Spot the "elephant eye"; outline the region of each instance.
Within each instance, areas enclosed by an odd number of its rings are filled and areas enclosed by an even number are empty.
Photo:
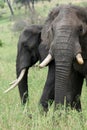
[[[83,35],[84,34],[84,30],[82,25],[81,24],[78,28],[78,31],[79,35]]]
[[[82,26],[80,26],[79,31],[82,32],[83,32],[83,30]]]

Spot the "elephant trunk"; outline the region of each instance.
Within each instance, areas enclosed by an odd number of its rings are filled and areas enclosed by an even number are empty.
[[[52,50],[53,52],[52,51],[55,61],[55,105],[58,104],[64,104],[64,100],[66,100],[66,103],[71,103],[72,99],[71,95],[71,91],[73,91],[69,88],[70,86],[68,84],[70,75],[72,70],[71,67],[72,69],[72,64],[74,56],[78,54],[79,53],[81,53],[81,48],[79,43],[77,39],[74,39],[71,28],[70,30],[67,30],[63,28],[58,30],[60,31],[57,34],[56,40],[53,41],[55,41],[54,45]],[[75,43],[76,41],[76,45]]]
[[[25,73],[22,78],[20,82],[18,83],[18,87],[21,100],[21,103],[24,104],[28,101],[28,75],[29,65],[26,65],[26,67],[22,65],[22,61],[20,64],[20,58],[21,57],[17,56],[16,67],[16,72],[17,78],[18,78],[22,70],[25,69]]]
[[[55,72],[55,78],[56,76],[55,81],[55,104],[64,104],[64,99],[65,99],[67,100],[65,101],[70,100],[72,99],[67,99],[66,95],[67,96],[68,96],[67,93],[69,90],[68,86],[69,88],[68,84],[69,78],[71,71],[71,63],[67,62],[69,61],[65,61],[63,60],[59,61],[55,59],[55,63],[56,67]]]
[[[54,55],[55,59],[55,66],[56,64],[55,77],[56,77],[55,80],[55,103],[58,104],[56,103],[60,104],[58,103],[64,104],[64,99],[68,97],[66,97],[67,94],[68,88],[69,90],[68,86],[68,82],[71,71],[72,63],[73,54],[72,53],[70,50],[62,48],[65,50],[63,50],[59,49],[59,47],[57,48],[56,46],[55,55],[54,53],[55,57]]]

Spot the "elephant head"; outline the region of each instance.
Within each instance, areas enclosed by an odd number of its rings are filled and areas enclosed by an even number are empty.
[[[49,52],[47,56],[40,65],[41,68],[45,66],[52,60],[56,61],[55,62],[55,96],[54,101],[55,99],[55,105],[58,104],[64,104],[64,100],[66,99],[66,103],[67,102],[72,100],[72,98],[70,90],[68,83],[70,75],[71,75],[72,71],[73,62],[75,62],[81,66],[84,64],[83,49],[84,48],[83,41],[84,37],[87,37],[87,13],[85,9],[85,8],[72,5],[59,5],[59,6],[53,9],[49,15],[42,30],[41,36],[42,40],[42,42],[40,45],[42,44],[43,45],[45,44],[48,49],[48,53]]]
[[[28,85],[27,81],[28,69],[36,63],[39,59],[39,54],[38,47],[41,41],[41,32],[42,26],[38,25],[32,25],[30,26],[29,26],[26,28],[24,30],[21,34],[19,38],[17,50],[16,68],[17,78],[16,80],[12,82],[11,87],[5,91],[5,93],[9,91],[18,85],[19,89],[20,97],[21,97],[21,101],[23,104],[27,102],[26,101],[28,97]]]

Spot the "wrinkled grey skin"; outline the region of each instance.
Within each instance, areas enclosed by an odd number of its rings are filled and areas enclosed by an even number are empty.
[[[45,111],[47,111],[48,107],[48,101],[51,99],[55,101],[55,106],[57,106],[57,104],[64,104],[64,100],[66,99],[66,106],[71,105],[72,108],[76,108],[78,110],[82,109],[81,108],[80,98],[82,88],[83,80],[85,76],[87,73],[87,61],[86,63],[87,55],[87,25],[87,13],[85,9],[86,8],[83,8],[71,5],[60,5],[52,10],[49,15],[43,27],[42,28],[38,26],[31,27],[31,29],[27,29],[28,31],[26,34],[26,30],[22,33],[19,39],[18,49],[17,62],[17,74],[18,76],[22,68],[27,68],[26,74],[25,75],[23,79],[20,83],[19,86],[19,90],[22,102],[25,103],[28,96],[27,74],[28,72],[29,67],[30,67],[39,60],[42,61],[47,55],[49,52],[52,56],[54,60],[50,62],[48,66],[49,67],[47,80],[45,84],[44,88],[40,101]],[[77,53],[82,53],[83,59],[84,59],[84,63],[83,65],[79,65],[76,60],[75,57]],[[36,32],[32,33],[34,29],[34,27],[37,28]]]
[[[87,13],[85,9],[80,7],[78,7],[71,5],[63,5],[53,9],[49,15],[44,26],[41,35],[42,33],[42,42],[40,45],[40,46],[44,45],[48,48],[49,52],[53,57],[53,59],[55,62],[54,67],[55,65],[55,78],[54,84],[55,88],[55,92],[54,96],[55,106],[57,106],[57,104],[64,104],[64,100],[66,100],[66,106],[71,105],[72,108],[76,108],[79,111],[81,108],[80,97],[82,88],[83,80],[85,76],[87,73],[87,61],[86,63],[87,55]],[[48,108],[47,103],[48,100],[46,98],[49,97],[46,92],[46,87],[48,91],[49,90],[46,85],[45,87],[40,101],[45,109]],[[83,59],[84,59],[84,63],[83,65],[79,65],[76,60],[75,57],[77,53],[82,53]],[[49,88],[50,88],[50,83],[48,84]],[[46,100],[44,103],[44,97]]]

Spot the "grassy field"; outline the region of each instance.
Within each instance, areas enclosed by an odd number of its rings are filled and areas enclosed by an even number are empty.
[[[87,130],[87,88],[84,81],[81,99],[83,112],[79,113],[74,110],[66,113],[65,110],[59,110],[54,113],[53,111],[54,105],[52,105],[49,109],[47,116],[43,115],[41,115],[39,111],[40,107],[38,104],[43,88],[47,73],[47,68],[45,68],[41,70],[39,68],[35,67],[31,68],[29,71],[29,97],[29,104],[25,104],[27,105],[25,107],[21,106],[20,101],[19,92],[18,94],[18,89],[16,88],[12,91],[6,94],[2,93],[9,87],[9,82],[13,81],[16,77],[15,70],[17,47],[17,43],[18,39],[20,33],[16,32],[12,32],[12,26],[14,22],[13,18],[10,22],[9,17],[10,15],[9,10],[4,16],[0,18],[0,39],[3,43],[3,45],[0,49],[0,130]],[[42,3],[37,4],[36,9],[39,14],[40,15],[45,17],[49,11],[51,7],[53,7],[56,3],[57,5],[57,1],[53,0],[53,3],[51,3],[45,2],[42,7]],[[62,116],[58,116],[60,112],[62,112]],[[31,119],[29,115],[33,115]],[[19,14],[17,13],[17,15],[21,15]],[[60,1],[63,2],[65,1]],[[72,1],[67,1],[70,2]]]

